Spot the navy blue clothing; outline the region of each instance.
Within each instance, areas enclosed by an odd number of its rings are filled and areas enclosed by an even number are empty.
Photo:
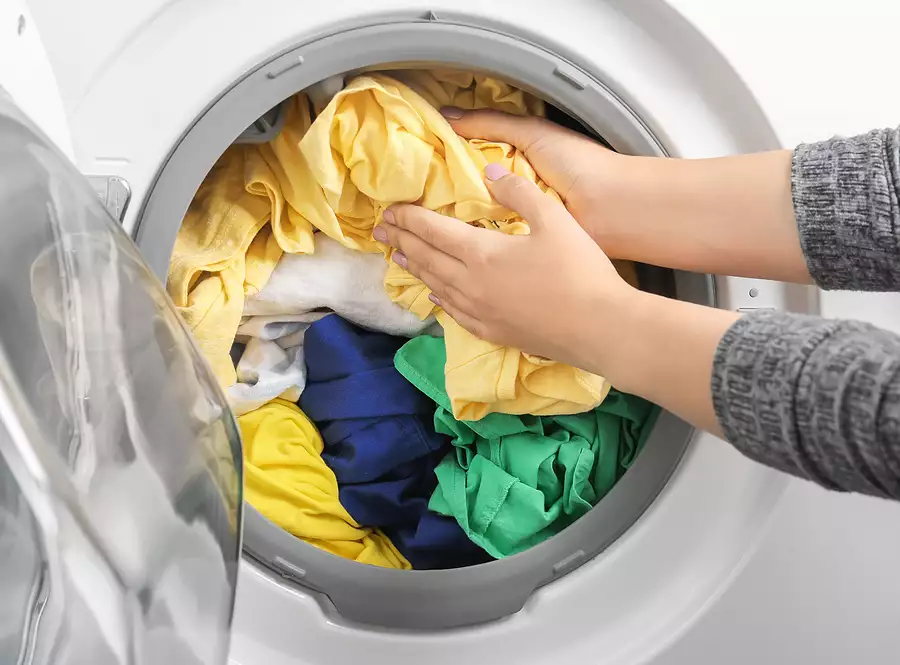
[[[394,367],[394,354],[408,340],[362,329],[332,314],[310,325],[304,340],[308,382],[299,402],[302,410],[317,425],[324,441],[323,458],[336,475],[341,503],[355,520],[365,526],[381,528],[416,569],[455,568],[488,561],[490,557],[470,540],[454,519],[428,511],[428,502],[436,486],[435,466],[451,449],[449,439],[435,432],[433,422],[435,403],[409,383]]]

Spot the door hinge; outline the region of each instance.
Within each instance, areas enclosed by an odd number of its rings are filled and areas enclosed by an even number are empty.
[[[98,197],[116,221],[123,222],[131,196],[131,189],[129,183],[123,178],[116,176],[87,175],[87,177]]]

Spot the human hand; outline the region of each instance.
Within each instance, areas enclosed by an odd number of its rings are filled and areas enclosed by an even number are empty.
[[[801,248],[792,206],[791,187],[792,152],[787,150],[713,159],[675,159],[617,154],[587,137],[540,118],[515,116],[489,110],[465,111],[445,108],[441,111],[460,136],[510,143],[523,152],[541,179],[558,192],[572,216],[609,256],[689,271],[746,276],[809,283],[810,278]]]
[[[432,291],[433,299],[462,326],[478,337],[578,367],[607,378],[617,389],[645,397],[709,432],[718,432],[709,389],[713,360],[720,340],[738,314],[640,292],[621,279],[610,260],[560,202],[542,193],[533,183],[491,163],[484,171],[494,199],[529,221],[531,235],[513,236],[471,226],[412,204],[395,205],[385,212],[384,223],[374,229],[375,238],[396,248],[394,261],[421,279]]]
[[[471,111],[450,107],[440,111],[460,136],[469,139],[475,138],[511,144],[521,151],[543,181],[559,194],[569,212],[596,241],[602,223],[600,212],[604,209],[601,185],[612,180],[611,176],[617,171],[621,156],[583,135],[542,118],[530,116],[518,116],[487,109]]]
[[[384,223],[375,229],[375,238],[398,249],[393,260],[424,282],[433,292],[432,299],[462,326],[480,338],[600,373],[603,359],[594,353],[597,331],[591,319],[599,313],[613,312],[617,304],[626,302],[635,291],[618,274],[612,264],[562,204],[542,192],[535,184],[492,163],[484,170],[488,186],[495,200],[522,216],[530,225],[530,235],[514,236],[474,227],[414,205],[394,205],[384,215]]]

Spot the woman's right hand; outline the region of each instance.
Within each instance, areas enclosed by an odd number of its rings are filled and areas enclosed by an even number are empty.
[[[602,209],[599,184],[606,180],[604,174],[613,172],[619,155],[587,137],[542,118],[530,116],[517,116],[487,109],[468,111],[453,107],[440,109],[442,114],[460,136],[509,143],[521,151],[543,181],[558,193],[569,211],[587,232],[596,238],[594,232],[600,222],[597,212]]]
[[[522,151],[542,180],[558,192],[570,213],[608,256],[690,271],[802,282],[811,281],[800,246],[791,200],[791,151],[786,150],[713,159],[675,159],[618,154],[587,137],[542,118],[515,116],[489,110],[464,111],[447,107],[441,111],[456,132],[463,137],[506,142]]]

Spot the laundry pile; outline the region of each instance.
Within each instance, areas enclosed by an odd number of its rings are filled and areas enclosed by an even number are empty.
[[[509,234],[528,234],[527,222],[491,199],[481,172],[492,161],[534,181],[549,197],[558,195],[539,179],[522,154],[508,144],[459,138],[438,111],[439,107],[493,108],[516,114],[544,114],[541,100],[492,78],[453,71],[402,71],[357,76],[326,102],[299,94],[288,101],[285,127],[273,141],[258,145],[237,144],[226,150],[202,183],[182,223],[169,269],[168,290],[237,413],[244,441],[246,499],[281,528],[323,550],[363,563],[402,569],[456,568],[510,556],[551,537],[589,511],[625,473],[651,429],[658,409],[643,399],[616,391],[600,376],[476,338],[428,299],[428,288],[390,259],[392,250],[373,239],[372,232],[388,205],[410,201],[467,223]],[[632,264],[618,264],[625,279],[635,279]]]

